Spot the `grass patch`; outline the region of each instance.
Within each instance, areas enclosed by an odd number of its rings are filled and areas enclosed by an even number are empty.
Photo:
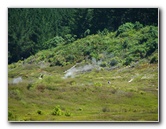
[[[158,121],[158,92],[156,89],[158,86],[157,70],[153,70],[158,66],[154,64],[149,65],[143,65],[132,68],[128,68],[122,70],[116,69],[110,71],[104,70],[96,72],[96,71],[87,72],[87,73],[80,74],[75,78],[69,78],[65,79],[61,78],[63,75],[63,70],[59,71],[59,73],[54,73],[54,67],[50,68],[49,69],[51,76],[47,75],[41,80],[33,76],[28,78],[33,78],[34,82],[30,83],[24,79],[23,82],[14,85],[9,83],[8,96],[8,109],[9,113],[8,118],[9,121]],[[142,79],[146,73],[153,74],[153,77]],[[134,76],[135,76],[134,80],[130,84],[128,81]],[[40,70],[39,69],[35,69],[33,73]],[[111,83],[107,84],[109,80]]]

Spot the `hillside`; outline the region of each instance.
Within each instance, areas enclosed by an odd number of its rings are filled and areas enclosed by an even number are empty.
[[[88,36],[72,41],[72,39],[62,40],[57,36],[49,40],[44,44],[51,44],[56,46],[56,47],[41,51],[34,55],[33,55],[26,59],[13,63],[8,66],[8,82],[9,86],[8,95],[8,117],[9,121],[158,121],[158,41],[158,27],[154,26],[144,26],[138,22],[134,23],[126,23],[120,26],[116,32],[109,32],[108,30],[98,31],[98,34]]]
[[[147,59],[149,62],[153,63],[157,63],[158,61],[158,28],[154,26],[149,26],[143,27],[143,25],[138,22],[134,23],[136,24],[128,23],[124,24],[119,27],[117,31],[109,33],[106,29],[103,31],[95,35],[90,35],[85,38],[79,39],[75,41],[72,43],[68,43],[67,41],[63,41],[57,37],[54,38],[49,40],[46,44],[49,45],[54,43],[57,47],[46,50],[41,51],[34,55],[23,61],[19,61],[19,62],[15,64],[18,65],[22,63],[27,64],[39,64],[44,62],[45,63],[50,66],[63,66],[71,64],[73,64],[81,62],[91,62],[93,58],[98,61],[102,61],[101,65],[109,67],[111,66],[120,65],[118,66],[130,65],[131,63],[139,61],[143,59]],[[9,65],[12,67],[15,67],[13,62],[13,65]]]

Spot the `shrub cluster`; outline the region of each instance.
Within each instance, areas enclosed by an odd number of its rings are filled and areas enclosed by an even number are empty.
[[[34,56],[30,57],[23,62],[37,63],[43,61],[48,62],[52,66],[63,66],[76,63],[82,61],[91,62],[94,57],[97,61],[101,61],[100,66],[103,67],[110,67],[118,65],[129,65],[134,62],[150,57],[154,52],[158,50],[158,27],[154,26],[143,26],[140,22],[130,23],[130,22],[122,25],[114,32],[110,32],[105,29],[101,32],[95,35],[90,35],[86,37],[81,39],[75,40],[75,37],[69,34],[64,37],[64,38],[57,36],[49,40],[45,43],[46,47],[51,48],[50,50],[45,50],[41,51]],[[157,62],[157,56],[155,56],[150,59],[150,63],[154,63]],[[11,65],[12,68],[17,66],[21,64],[19,63]],[[54,49],[53,46],[57,46]]]

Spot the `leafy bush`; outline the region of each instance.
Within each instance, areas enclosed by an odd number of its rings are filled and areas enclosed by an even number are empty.
[[[52,115],[60,116],[64,114],[63,113],[59,105],[57,105],[54,109],[52,113]]]
[[[103,62],[99,65],[102,67],[106,67],[107,66],[107,62]]]
[[[158,53],[157,53],[153,54],[153,55],[150,59],[150,63],[157,63],[158,61]]]
[[[84,37],[90,34],[90,29],[87,29],[84,33]]]
[[[127,56],[129,57],[126,57],[123,65],[127,65],[125,66],[129,65],[130,65],[130,64],[134,59],[135,58],[131,55]]]
[[[158,50],[158,40],[157,39],[153,40],[154,39],[149,39],[146,43],[146,52],[147,50],[146,56],[150,56],[157,48]]]
[[[97,31],[98,35],[103,36],[108,34],[109,32],[109,30],[105,28],[104,29],[103,31],[98,31],[98,33]]]
[[[104,112],[110,112],[110,109],[107,107],[103,107],[102,110]]]
[[[76,35],[72,36],[71,34],[68,34],[64,36],[65,43],[67,44],[75,41],[75,39],[77,36]]]
[[[31,84],[28,84],[27,88],[29,91],[32,87],[33,89],[33,84],[29,83]]]
[[[14,114],[10,111],[8,111],[8,120],[14,120],[15,119],[15,115],[12,115]]]
[[[37,110],[37,114],[42,115],[42,111],[41,110]]]
[[[120,26],[119,27],[117,31],[116,37],[117,36],[122,33],[130,30],[134,28],[134,24],[133,24],[129,22],[126,23]]]
[[[67,55],[66,60],[67,62],[71,62],[72,63],[75,59],[76,57],[75,56],[70,54],[71,55]]]
[[[138,30],[144,27],[143,26],[139,21],[136,21],[134,25],[134,29]]]
[[[13,98],[17,100],[21,100],[22,98],[21,93],[19,89],[14,89],[10,91],[9,90],[9,95],[12,99]]]
[[[119,61],[118,62],[118,57],[115,57],[111,59],[110,64],[112,66],[113,66],[117,65]]]
[[[41,92],[44,92],[45,88],[45,86],[40,84],[37,86],[37,90]]]
[[[43,47],[44,45],[44,49],[49,49],[55,47],[60,44],[64,43],[64,39],[60,36],[57,36],[53,38],[44,43]]]
[[[79,108],[78,111],[83,111],[83,108]]]
[[[96,82],[95,81],[94,86],[98,87],[102,87],[102,83],[98,82]]]
[[[65,116],[71,116],[72,114],[68,111],[66,111],[65,114]]]

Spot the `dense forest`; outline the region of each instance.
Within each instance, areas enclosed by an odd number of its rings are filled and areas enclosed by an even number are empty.
[[[112,32],[117,30],[119,26],[127,22],[136,23],[140,23],[144,26],[149,25],[158,26],[158,8],[69,8],[13,8],[9,8],[8,11],[8,62],[9,64],[26,58],[39,52],[39,51],[56,47],[59,43],[68,44],[76,40],[87,36],[88,35],[96,34],[104,31]]]

